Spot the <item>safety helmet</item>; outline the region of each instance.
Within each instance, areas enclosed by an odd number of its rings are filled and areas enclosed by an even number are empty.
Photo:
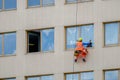
[[[77,40],[82,41],[83,39],[81,37]]]

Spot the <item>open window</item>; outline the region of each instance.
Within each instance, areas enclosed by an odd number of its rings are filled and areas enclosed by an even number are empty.
[[[40,50],[40,31],[35,30],[33,31],[29,31],[28,34],[28,52],[39,52]]]
[[[28,51],[29,53],[34,52],[44,52],[53,51],[54,49],[54,29],[45,29],[41,30],[35,30],[27,31],[27,35],[28,39],[27,38],[28,42],[27,40],[28,44],[27,47],[28,47]]]

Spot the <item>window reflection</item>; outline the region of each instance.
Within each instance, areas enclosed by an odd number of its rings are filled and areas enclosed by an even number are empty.
[[[116,70],[112,71],[105,71],[105,80],[118,80],[118,71]]]
[[[48,30],[44,30],[40,31],[42,32],[42,39],[41,37],[42,41],[42,51],[53,51],[54,49],[54,29],[46,29]]]
[[[118,44],[118,37],[119,31],[119,27],[118,23],[107,23],[109,24],[105,24],[105,45],[116,44]]]
[[[81,73],[81,80],[94,80],[93,76],[94,78],[93,73],[94,72],[83,72],[85,73]]]
[[[9,9],[16,9],[17,5],[17,4],[16,0],[4,0],[4,7],[6,10]]]
[[[5,34],[4,35],[4,53],[5,55],[14,54],[16,53],[16,33],[7,33]]]
[[[39,6],[40,4],[40,0],[28,0],[28,6]]]

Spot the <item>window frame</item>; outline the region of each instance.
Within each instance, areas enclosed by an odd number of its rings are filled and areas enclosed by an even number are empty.
[[[103,72],[103,80],[105,80],[105,72],[110,71],[118,71],[118,80],[120,79],[120,75],[119,77],[120,73],[120,68],[115,68],[117,69],[104,69]]]
[[[27,79],[30,78],[39,77],[41,79],[42,76],[53,76],[54,79],[54,75],[52,74],[46,74],[44,75],[31,75],[25,76],[25,80],[29,80]]]
[[[103,22],[103,36],[104,42],[103,43],[103,47],[113,47],[120,46],[120,21],[110,21],[108,22]],[[104,25],[109,24],[111,23],[118,23],[118,43],[116,44],[110,44],[106,45],[105,34],[105,28],[106,26]]]
[[[16,77],[12,77],[8,78],[0,78],[0,80],[9,79],[16,79]]]
[[[84,71],[78,72],[72,72],[64,73],[64,80],[66,80],[67,77],[65,76],[68,74],[78,74],[79,76],[78,75],[78,80],[81,80],[81,75],[82,73],[93,72],[93,79],[94,77],[94,71],[92,70],[88,71]]]
[[[18,32],[15,31],[11,31],[13,32],[8,32],[0,33],[1,36],[2,34],[2,52],[0,56],[0,57],[11,56],[16,56],[16,53],[14,54],[9,54],[5,55],[4,50],[4,34],[15,33],[16,35],[16,50],[17,52],[17,34],[16,33]]]
[[[16,8],[5,9],[5,5],[4,7],[5,3],[4,0],[2,0],[2,9],[1,7],[0,12],[3,11],[8,11],[17,10],[17,0],[16,1]]]
[[[42,51],[42,43],[41,45],[42,41],[41,39],[42,35],[42,32],[40,31],[45,30],[53,29],[54,31],[54,44],[55,42],[55,28],[54,27],[50,27],[50,28],[37,29],[26,30],[26,36],[27,40],[26,38],[27,46],[26,44],[27,49],[26,47],[26,52],[27,54],[38,53],[53,53],[55,50],[55,43],[54,45],[54,49],[51,51]],[[28,39],[29,41],[28,36],[29,36],[28,33],[30,31],[34,31],[35,30],[39,30],[40,32],[40,45],[39,43],[40,47],[40,51],[34,52],[29,52],[29,44]]]
[[[81,33],[80,32],[80,27],[88,25],[93,25],[93,30],[94,28],[94,23],[87,23],[89,24],[84,24],[74,25],[64,26],[64,36],[65,34],[64,38],[65,42],[64,40],[64,50],[74,50],[74,48],[68,48],[66,47],[67,41],[67,36],[66,33],[67,35],[66,29],[68,28],[72,28],[79,27],[78,33],[79,37]],[[90,47],[87,48],[93,48],[94,46]],[[93,33],[93,37],[94,39],[94,35]],[[94,43],[94,42],[93,41],[93,43]]]
[[[93,2],[95,0],[84,1],[78,0],[75,2],[67,2],[67,0],[65,0],[65,4],[70,4],[81,3],[89,2]]]
[[[27,5],[27,8],[38,8],[36,7],[40,8],[38,7],[44,7],[55,6],[55,1],[55,0],[54,1],[54,2],[51,6],[50,4],[43,5],[42,1],[43,3],[43,0],[40,0],[40,4],[39,5],[29,6],[28,4],[28,0],[26,1]]]

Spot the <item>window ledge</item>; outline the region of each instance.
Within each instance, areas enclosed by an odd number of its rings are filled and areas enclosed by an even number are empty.
[[[18,9],[1,9],[0,12],[12,11],[16,11]]]
[[[114,47],[119,47],[120,45],[120,44],[115,44],[111,45],[104,45],[103,48],[107,48]]]
[[[16,56],[16,54],[11,54],[13,55],[0,55],[0,57],[5,57]]]
[[[91,0],[89,1],[85,1],[73,2],[67,2],[63,3],[66,5],[69,4],[74,4],[81,3],[92,2],[95,0]]]
[[[55,4],[51,5],[47,4],[49,5],[42,6],[38,5],[39,6],[27,6],[27,8],[25,9],[37,8],[49,7],[55,6]]]
[[[44,52],[29,52],[31,53],[27,52],[26,54],[45,54],[48,53],[46,54],[53,53],[55,52],[53,51],[46,51]]]
[[[66,49],[63,51],[74,51],[76,49],[74,48],[75,49],[72,48],[70,49]],[[94,49],[94,47],[87,47],[87,49]]]

